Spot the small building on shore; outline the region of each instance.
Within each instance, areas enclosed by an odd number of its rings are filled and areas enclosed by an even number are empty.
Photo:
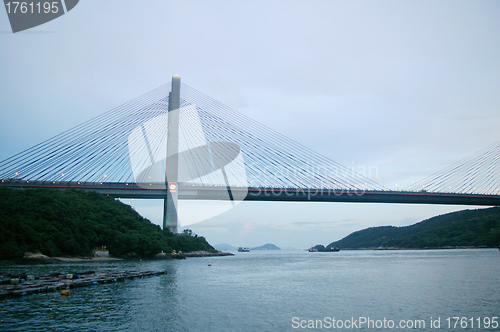
[[[108,257],[109,255],[109,250],[106,249],[106,246],[100,246],[102,247],[97,247],[93,249],[92,254],[93,257]]]

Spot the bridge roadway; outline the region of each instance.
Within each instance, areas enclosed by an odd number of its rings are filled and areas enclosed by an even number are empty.
[[[233,197],[238,200],[257,201],[319,202],[339,202],[425,204],[473,205],[494,206],[500,206],[500,195],[465,194],[457,193],[418,192],[396,191],[367,191],[332,189],[277,188],[267,188],[251,187],[249,188],[233,188],[231,192]],[[9,187],[19,189],[42,188],[53,188],[62,190],[73,189],[92,191],[118,198],[159,199],[165,199],[167,192],[164,184],[144,184],[140,186],[134,183],[107,183],[67,182],[45,181],[1,180],[0,187]],[[230,200],[226,186],[196,186],[179,184],[179,199],[206,200]]]

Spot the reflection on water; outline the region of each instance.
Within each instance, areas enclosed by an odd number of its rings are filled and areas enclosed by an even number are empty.
[[[94,262],[31,266],[0,266],[1,273],[24,273],[37,274],[59,272],[67,273],[90,270],[168,270],[166,275],[157,276],[73,289],[70,296],[65,297],[57,293],[36,294],[18,298],[3,299],[0,308],[0,330],[13,331],[85,331],[293,331],[292,320],[295,316],[302,320],[323,320],[326,316],[344,320],[361,317],[398,320],[422,319],[427,322],[432,318],[441,317],[442,322],[449,316],[472,317],[499,317],[500,290],[500,251],[485,249],[478,250],[380,251],[342,251],[338,253],[315,253],[292,251],[274,252],[270,251],[242,253],[227,257],[158,261],[127,261],[103,263]],[[436,330],[427,325],[422,331]]]

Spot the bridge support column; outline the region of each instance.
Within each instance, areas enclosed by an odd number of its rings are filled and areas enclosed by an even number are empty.
[[[163,223],[163,230],[169,229],[172,233],[176,234],[178,231],[177,227],[178,217],[177,209],[178,205],[178,152],[179,130],[179,112],[178,110],[180,106],[180,77],[176,74],[172,79],[172,88],[169,94],[168,122],[167,135],[167,149],[165,175],[165,182],[167,190],[167,196],[164,200]]]

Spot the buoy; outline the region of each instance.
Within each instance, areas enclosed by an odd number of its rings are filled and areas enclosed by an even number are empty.
[[[208,266],[211,266],[211,264],[208,264]]]
[[[66,289],[65,290],[61,290],[61,295],[70,295],[69,287],[70,283],[70,280],[68,280]]]

